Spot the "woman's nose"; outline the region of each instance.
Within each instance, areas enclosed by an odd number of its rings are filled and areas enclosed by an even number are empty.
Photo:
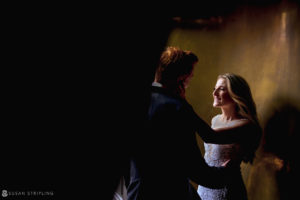
[[[216,96],[217,95],[217,91],[216,93],[217,90],[213,90],[213,94],[212,92],[213,96]]]

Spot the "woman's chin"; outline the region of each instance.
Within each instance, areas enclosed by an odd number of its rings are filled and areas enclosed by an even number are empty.
[[[217,103],[213,103],[213,107],[219,107],[221,106]]]

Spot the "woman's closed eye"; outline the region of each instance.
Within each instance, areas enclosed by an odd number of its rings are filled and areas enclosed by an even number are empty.
[[[220,88],[215,89],[217,88],[213,88],[213,91],[217,90],[221,90],[224,91],[226,89],[223,87],[218,87]]]

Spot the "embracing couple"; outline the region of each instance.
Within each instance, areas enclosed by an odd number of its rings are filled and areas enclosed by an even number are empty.
[[[213,98],[213,106],[221,109],[222,113],[213,117],[211,127],[199,117],[185,98],[185,91],[193,74],[195,64],[198,62],[198,58],[194,53],[174,47],[167,47],[161,56],[160,60],[151,89],[151,97],[148,112],[148,119],[134,147],[135,152],[131,159],[130,172],[130,178],[127,186],[128,200],[149,199],[153,200],[162,199],[168,200],[177,199],[228,200],[247,200],[247,194],[240,170],[241,161],[252,162],[261,137],[261,129],[257,118],[256,107],[248,84],[241,76],[228,73],[218,76],[216,84],[212,94]],[[204,159],[198,146],[195,133],[199,135],[204,142],[205,152]],[[198,184],[198,191],[191,185],[190,180]]]

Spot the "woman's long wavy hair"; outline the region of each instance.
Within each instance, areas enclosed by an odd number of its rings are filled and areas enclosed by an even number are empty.
[[[256,105],[252,97],[251,91],[249,86],[245,79],[238,75],[230,73],[225,73],[227,74],[219,75],[217,79],[221,78],[225,79],[228,90],[230,96],[236,104],[236,109],[239,115],[249,120],[256,125],[256,130],[253,134],[253,140],[247,142],[249,143],[245,144],[247,147],[247,151],[243,157],[243,161],[246,163],[249,162],[252,164],[255,157],[255,152],[258,148],[261,136],[262,130],[257,116]]]

